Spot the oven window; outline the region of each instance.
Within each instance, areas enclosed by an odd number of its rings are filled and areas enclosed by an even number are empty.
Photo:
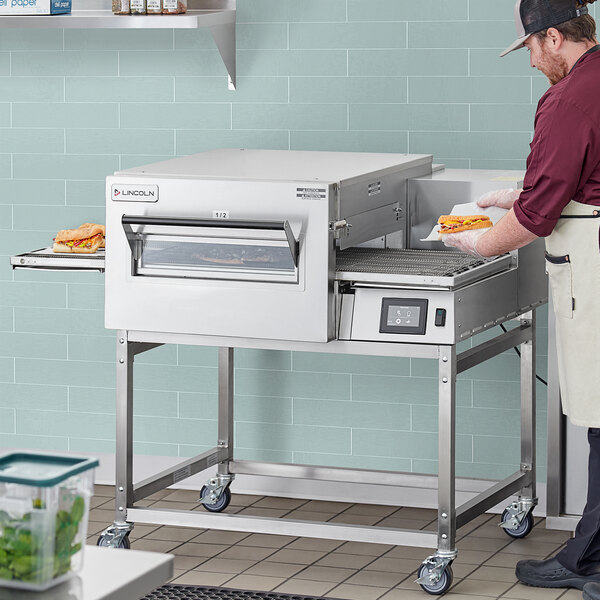
[[[138,240],[138,258],[134,261],[136,274],[157,276],[232,279],[247,279],[261,281],[297,281],[297,269],[289,245],[282,240],[264,240],[204,238],[150,234],[142,234]]]

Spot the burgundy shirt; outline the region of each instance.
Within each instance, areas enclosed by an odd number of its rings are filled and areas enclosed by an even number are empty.
[[[524,180],[524,190],[514,205],[514,212],[521,225],[537,236],[546,237],[552,232],[565,206],[572,200],[585,204],[600,206],[600,50],[600,46],[596,46],[581,57],[566,77],[549,89],[539,101],[535,119],[535,132],[527,162],[527,169]]]

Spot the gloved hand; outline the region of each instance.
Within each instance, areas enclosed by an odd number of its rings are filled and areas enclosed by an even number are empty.
[[[496,257],[483,257],[477,250],[477,243],[482,235],[483,235],[490,229],[475,229],[456,233],[446,234],[442,235],[444,245],[448,247],[454,247],[461,251],[474,256],[483,260],[488,260]]]
[[[508,209],[512,208],[513,204],[519,197],[522,189],[517,190],[510,188],[512,189],[502,189],[489,192],[480,197],[476,204],[483,208],[493,206],[497,206],[501,208]]]

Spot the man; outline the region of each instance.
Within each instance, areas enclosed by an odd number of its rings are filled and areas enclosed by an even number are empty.
[[[538,237],[545,237],[546,259],[556,319],[560,386],[564,412],[574,424],[587,427],[590,448],[587,504],[574,536],[556,556],[546,560],[524,560],[517,563],[516,574],[521,582],[532,586],[585,588],[585,598],[600,600],[600,577],[600,329],[595,322],[600,291],[600,46],[597,42],[595,23],[586,5],[596,0],[517,0],[515,18],[519,37],[501,56],[522,47],[529,51],[531,66],[546,74],[551,86],[539,102],[535,119],[535,129],[522,190],[501,190],[487,194],[478,201],[480,206],[501,206],[510,210],[492,229],[468,231],[445,236],[446,244],[480,257],[489,257],[522,247]]]

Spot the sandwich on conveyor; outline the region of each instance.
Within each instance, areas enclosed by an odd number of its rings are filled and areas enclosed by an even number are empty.
[[[103,231],[104,227],[97,224],[85,224],[76,229],[64,230],[59,231],[54,239],[53,252],[58,253],[95,253],[102,243],[104,239]]]
[[[439,230],[439,239],[442,239],[442,235],[446,234],[455,233],[468,230],[490,228],[493,224],[487,215],[469,215],[465,216],[451,215],[443,215],[438,218]]]
[[[89,227],[98,226],[102,229],[102,241],[99,247],[100,248],[105,248],[105,238],[106,234],[105,229],[106,229],[104,225],[100,224],[90,223],[85,223],[81,225],[80,224],[80,228],[85,228]]]

